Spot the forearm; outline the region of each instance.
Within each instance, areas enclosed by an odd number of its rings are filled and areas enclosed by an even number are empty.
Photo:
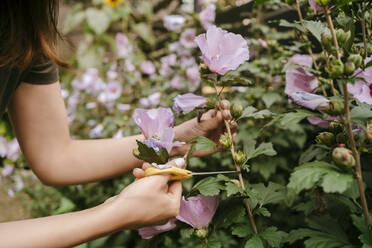
[[[35,247],[39,248],[46,247],[70,247],[107,234],[117,230],[119,226],[117,218],[112,214],[109,208],[110,206],[105,204],[100,206],[83,211],[48,217],[5,223],[0,223],[0,233],[1,247],[16,248],[21,247],[25,248],[30,247]],[[125,212],[125,206],[123,206],[123,212]]]

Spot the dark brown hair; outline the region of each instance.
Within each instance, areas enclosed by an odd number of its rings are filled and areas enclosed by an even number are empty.
[[[34,57],[42,59],[49,59],[61,66],[68,66],[58,55],[56,45],[57,39],[62,37],[57,29],[58,13],[59,0],[0,0],[0,67],[5,66],[14,66],[24,69],[30,64]]]

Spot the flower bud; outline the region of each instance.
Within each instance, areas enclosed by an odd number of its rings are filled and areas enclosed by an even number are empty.
[[[337,144],[342,144],[346,143],[348,139],[346,134],[343,132],[339,133],[336,135],[336,140]]]
[[[203,239],[205,239],[207,237],[208,233],[208,229],[206,228],[202,229],[195,230],[195,234],[198,238]]]
[[[345,31],[341,29],[337,29],[339,30],[336,30],[336,36],[337,40],[340,45],[341,46],[342,46],[349,40],[351,36],[351,32],[349,31],[345,32]]]
[[[250,119],[248,120],[247,121],[247,126],[250,127],[254,127],[255,125],[254,121]]]
[[[331,0],[315,0],[316,4],[318,4],[320,6],[324,7],[330,4],[331,2]]]
[[[348,75],[352,75],[354,72],[356,68],[354,63],[350,61],[349,61],[345,63],[345,74]]]
[[[330,147],[334,145],[335,143],[335,135],[333,133],[327,132],[323,132],[319,134],[318,134],[316,138],[316,142],[319,144],[322,144]]]
[[[243,108],[241,104],[239,103],[234,103],[232,106],[231,110],[231,114],[234,119],[238,119],[242,114],[243,112]]]
[[[233,158],[236,163],[240,165],[245,163],[246,159],[246,155],[241,151],[239,149],[239,151],[235,153]]]
[[[346,148],[342,147],[338,147],[334,149],[332,153],[332,158],[335,163],[340,166],[353,167],[355,166],[355,160],[352,154],[352,151]]]
[[[321,42],[324,47],[328,52],[332,51],[333,44],[332,40],[332,36],[330,34],[323,32],[321,35]]]
[[[354,63],[355,67],[358,68],[362,65],[363,59],[361,55],[357,54],[352,54],[348,57],[347,61],[349,62],[349,61]]]
[[[344,71],[344,65],[341,61],[337,60],[333,60],[326,69],[326,70],[330,77],[335,78],[337,78],[343,75]]]
[[[329,128],[331,132],[335,134],[335,135],[344,131],[344,127],[342,123],[338,121],[332,121],[330,124]]]
[[[206,104],[206,108],[209,109],[216,109],[218,102],[215,98],[210,97],[208,98],[207,99]]]
[[[221,136],[219,140],[220,144],[224,147],[226,148],[230,148],[232,144],[232,141],[227,133],[226,133],[222,135]]]
[[[344,114],[345,110],[344,109],[344,103],[342,101],[336,100],[331,100],[329,104],[329,108],[325,110],[322,110],[326,113],[333,116],[340,115]]]

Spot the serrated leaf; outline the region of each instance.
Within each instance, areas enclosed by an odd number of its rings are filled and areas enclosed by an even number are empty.
[[[252,190],[255,194],[257,199],[262,206],[267,204],[271,204],[278,203],[286,199],[285,192],[285,187],[281,185],[271,182],[270,181],[267,187],[262,183],[258,184],[252,184]]]
[[[267,229],[259,234],[261,238],[267,241],[270,246],[275,248],[280,247],[280,245],[283,241],[288,235],[288,234],[282,231],[277,231],[279,230],[275,227],[268,227]]]
[[[286,20],[282,19],[281,19],[279,23],[279,26],[285,27],[294,28],[302,32],[306,31],[305,30],[302,25],[301,25],[297,23],[291,23]]]
[[[197,183],[194,187],[194,188],[198,189],[201,194],[207,196],[214,196],[219,194],[221,189],[223,189],[223,188],[220,182],[222,181],[215,177],[208,177],[204,179],[203,179]]]
[[[251,159],[260,155],[262,155],[273,156],[277,154],[273,147],[272,143],[261,143],[255,150],[251,156],[246,158]]]
[[[203,151],[207,151],[211,150],[217,146],[217,144],[213,141],[205,137],[201,136],[200,137],[192,138],[190,142],[195,144],[195,146],[196,150]]]
[[[282,100],[282,96],[279,93],[275,92],[267,92],[269,93],[265,93],[262,97],[262,99],[265,104],[267,108],[270,108],[274,103]]]
[[[251,223],[247,223],[243,224],[235,225],[232,229],[232,234],[240,238],[244,238],[248,236],[249,235],[253,234],[253,230],[251,225],[249,224]]]
[[[233,182],[227,182],[226,185],[225,189],[228,197],[229,197],[240,192],[244,192],[243,191],[240,186],[237,185]]]
[[[204,248],[218,248],[222,247],[221,243],[217,241],[207,241],[207,243],[203,244],[202,248],[203,247]]]
[[[260,207],[262,208],[255,209],[254,213],[258,215],[260,215],[266,217],[270,217],[271,215],[271,214],[268,210],[268,209],[264,207]]]
[[[158,151],[160,152],[155,152],[155,150],[153,148],[149,147],[143,143],[137,140],[138,150],[139,153],[138,154],[134,154],[138,159],[151,163],[164,164],[168,162],[169,156],[168,152],[163,148]]]
[[[368,105],[361,105],[363,106],[358,106],[353,108],[350,113],[350,116],[353,121],[353,119],[362,120],[367,120],[367,119],[372,117],[372,111],[370,106]]]
[[[296,168],[295,172],[292,173],[287,187],[292,189],[298,194],[303,190],[312,188],[319,183],[322,188],[329,193],[333,192],[337,192],[341,193],[345,191],[349,186],[352,182],[352,175],[348,174],[341,173],[337,167],[331,164],[321,161],[316,161],[304,164]],[[344,181],[342,182],[338,182],[334,185],[330,185],[334,182],[335,177]],[[347,187],[344,186],[347,185]]]
[[[246,108],[245,108],[240,118],[243,118],[252,116],[255,111],[256,113],[257,109],[255,107],[249,106]]]
[[[254,236],[246,242],[245,246],[243,247],[246,248],[264,248],[263,242],[262,241],[260,237],[255,235],[256,236]]]
[[[87,22],[90,28],[97,34],[101,34],[105,32],[109,26],[110,24],[110,19],[106,14],[104,11],[93,8],[89,8],[86,10],[86,14]]]
[[[321,34],[328,31],[329,32],[328,28],[321,22],[319,21],[310,21],[304,20],[303,23],[304,27],[320,42],[321,42]]]
[[[296,112],[292,112],[290,113],[284,114],[280,120],[280,125],[285,127],[291,124],[295,124],[298,123],[304,119],[311,116],[318,116],[318,114],[316,114],[307,110],[297,110]]]

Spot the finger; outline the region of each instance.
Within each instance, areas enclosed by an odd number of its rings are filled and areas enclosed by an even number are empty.
[[[222,100],[220,103],[220,108],[223,110],[229,110],[230,108],[230,102],[227,100]]]
[[[133,174],[136,178],[140,179],[138,178],[142,178],[146,175],[145,174],[144,170],[143,170],[139,168],[135,168],[133,171]]]
[[[223,110],[222,113],[223,118],[226,120],[231,120],[232,118],[232,114],[231,116],[230,110]]]
[[[168,189],[168,193],[172,195],[174,198],[179,199],[181,198],[182,194],[182,185],[181,181],[176,181],[174,182],[170,185]]]
[[[181,157],[182,158],[178,158],[168,162],[167,164],[171,166],[172,166],[180,168],[184,168],[185,166],[185,159]]]
[[[144,163],[142,166],[142,169],[145,170],[151,167],[152,167],[152,165],[148,163]]]
[[[203,115],[201,119],[202,122],[205,121],[215,118],[217,113],[217,110],[213,109],[208,111],[204,114]]]

